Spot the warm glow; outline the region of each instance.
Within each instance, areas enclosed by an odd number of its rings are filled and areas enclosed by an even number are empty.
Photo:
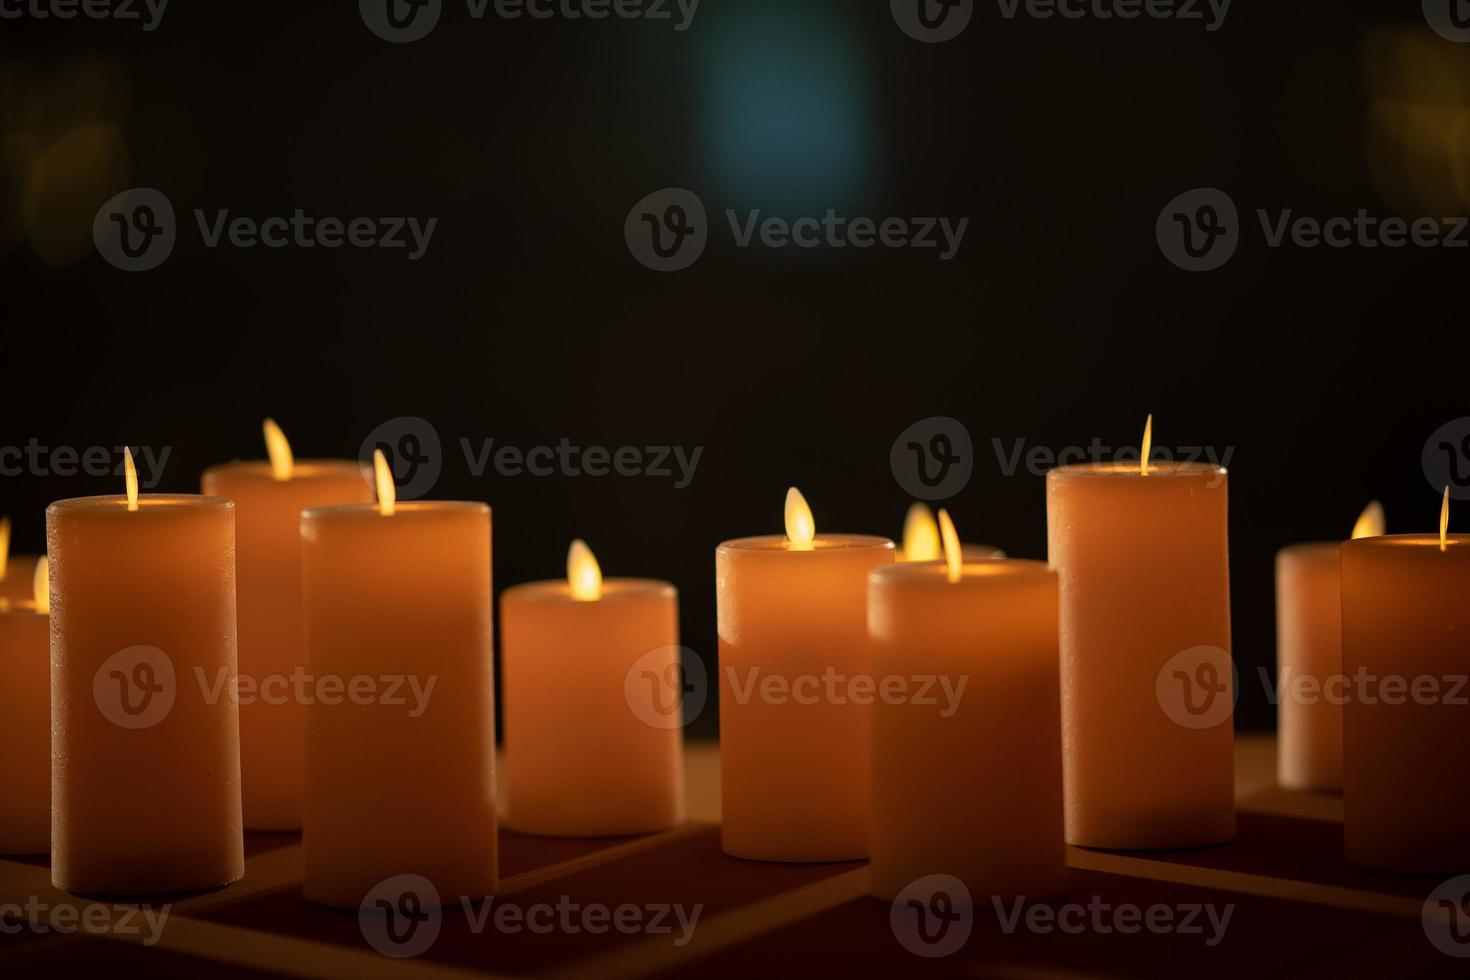
[[[1449,521],[1449,487],[1446,486],[1443,497],[1439,528],[1440,534],[1440,551],[1447,551],[1447,540]]]
[[[393,475],[382,450],[377,448],[374,452],[374,467],[379,509],[382,516],[391,516],[395,513],[396,505],[396,489],[393,479]]]
[[[278,481],[291,480],[294,470],[294,457],[288,441],[279,426],[271,419],[267,418],[263,424],[263,431],[273,476]]]
[[[138,511],[138,480],[136,468],[130,449],[124,446],[124,460],[127,507],[129,511]]]
[[[567,559],[567,577],[572,599],[579,601],[596,601],[602,598],[602,575],[599,564],[589,546],[581,538],[573,541],[569,549]]]
[[[791,486],[788,490],[785,503],[785,531],[792,550],[812,550],[812,543],[815,537],[815,528],[813,515],[804,497],[797,488]]]
[[[939,531],[943,544],[944,555],[947,565],[949,583],[957,583],[963,578],[963,551],[960,540],[952,520],[946,510],[941,509],[938,514]]]
[[[915,502],[909,509],[904,523],[902,549],[904,561],[930,561],[939,559],[942,555],[939,527],[930,508],[926,504]]]
[[[49,562],[47,557],[41,556],[36,565],[33,580],[34,599],[37,611],[42,614],[49,614],[50,610],[49,585]]]
[[[0,581],[4,580],[8,564],[11,533],[11,521],[9,517],[2,517],[0,521]]]
[[[1363,511],[1357,520],[1351,534],[1352,539],[1382,536],[1386,533],[1386,518],[1384,509],[1381,503],[1373,500]]]
[[[1152,439],[1152,417],[1150,413],[1147,417],[1142,442],[1140,458],[1140,471],[1143,476],[1149,475],[1150,466],[1149,461],[1151,453]]]

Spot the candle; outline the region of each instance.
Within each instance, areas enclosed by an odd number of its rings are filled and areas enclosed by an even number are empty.
[[[1466,793],[1461,752],[1470,739],[1470,711],[1464,706],[1470,651],[1470,536],[1448,534],[1448,494],[1445,490],[1439,535],[1394,535],[1353,540],[1341,545],[1343,670],[1353,686],[1343,710],[1344,835],[1348,860],[1360,866],[1396,871],[1454,873],[1470,872],[1470,836],[1465,829]]]
[[[230,883],[243,874],[237,707],[228,693],[236,672],[236,643],[233,503],[227,499],[189,495],[139,495],[131,455],[126,453],[127,495],[61,500],[46,510],[51,602],[52,810],[52,881],[57,887],[80,893],[139,894],[196,890]]]
[[[305,707],[301,695],[304,667],[301,600],[301,512],[308,507],[340,503],[369,503],[373,499],[371,487],[356,461],[295,461],[286,438],[272,420],[266,420],[264,427],[270,462],[233,462],[205,470],[202,482],[204,494],[231,498],[236,504],[242,787],[245,827],[260,830],[299,830],[304,778]]]
[[[1059,467],[1047,473],[1049,561],[1059,574],[1064,763],[1069,844],[1124,849],[1191,847],[1227,841],[1234,833],[1232,713],[1227,527],[1227,474],[1221,466],[1149,462],[1150,419],[1139,464],[1107,463]]]
[[[0,518],[0,599],[29,600],[31,596],[31,584],[37,560],[37,556],[10,555],[10,547],[12,527],[9,517]]]
[[[43,557],[36,567],[33,580],[33,600],[0,599],[0,743],[5,746],[0,758],[0,854],[45,854],[50,848],[50,709],[49,598],[46,561]]]
[[[872,711],[872,894],[890,902],[916,879],[937,873],[957,877],[980,905],[984,896],[1037,901],[1060,895],[1065,885],[1059,673],[1057,575],[1043,563],[1000,559],[972,560],[964,555],[945,510],[940,511],[945,561],[901,564],[877,568],[870,573],[868,612],[875,678],[940,678],[944,689],[961,692],[952,704],[917,698],[878,698]]]
[[[914,502],[906,514],[901,545],[896,552],[896,562],[918,562],[939,560],[943,555],[941,545],[939,527],[930,508],[922,502]],[[1005,558],[1003,550],[984,545],[963,544],[962,550],[965,561],[976,561],[994,558]]]
[[[306,706],[306,788],[304,810],[304,892],[309,901],[356,909],[373,886],[392,875],[417,874],[429,879],[446,902],[495,892],[497,868],[494,757],[490,508],[482,503],[430,502],[397,503],[391,472],[380,450],[374,457],[379,495],[378,505],[347,504],[307,509],[302,518],[306,664],[317,690]]]
[[[655,726],[635,711],[628,698],[647,695],[645,677],[662,686],[679,671],[677,592],[669,582],[629,578],[604,580],[592,551],[579,539],[569,549],[566,580],[530,583],[506,590],[501,599],[507,825],[520,832],[556,836],[602,836],[635,834],[665,829],[683,821],[681,732],[677,724]]]
[[[1278,663],[1278,775],[1282,786],[1302,790],[1341,790],[1342,759],[1342,697],[1345,690],[1342,672],[1339,542],[1317,542],[1290,546],[1278,552],[1276,563]],[[1384,534],[1383,506],[1375,502],[1363,511],[1351,535],[1353,539]]]
[[[887,538],[852,535],[816,535],[812,513],[794,487],[786,497],[786,535],[727,540],[716,551],[717,614],[719,639],[722,806],[722,847],[733,856],[776,861],[828,861],[866,858],[868,852],[869,790],[869,707],[851,695],[868,671],[866,595],[868,572],[893,562],[894,546]]]

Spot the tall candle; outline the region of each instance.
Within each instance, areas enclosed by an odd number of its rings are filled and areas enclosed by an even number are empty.
[[[28,601],[31,597],[32,579],[37,561],[37,556],[29,555],[15,555],[10,553],[12,526],[10,517],[0,518],[0,599],[6,599]]]
[[[1341,790],[1342,769],[1342,699],[1345,689],[1342,671],[1339,542],[1317,542],[1289,546],[1278,553],[1276,561],[1278,689],[1278,779],[1284,787],[1302,790]],[[1353,539],[1384,534],[1382,506],[1374,502],[1362,513],[1351,535]]]
[[[526,584],[506,590],[501,600],[507,826],[526,833],[559,836],[601,836],[643,833],[668,828],[683,820],[682,739],[678,724],[655,724],[658,718],[641,717],[629,700],[629,684],[642,685],[646,675],[664,691],[679,668],[677,592],[669,582],[627,578],[603,579],[595,558],[583,542],[577,540],[569,551],[567,579]],[[634,686],[632,696],[643,696],[645,689]]]
[[[921,876],[946,873],[961,880],[976,903],[985,904],[985,896],[1044,900],[1063,892],[1065,880],[1058,641],[1058,589],[1056,573],[1040,562],[965,558],[955,537],[942,562],[906,563],[877,568],[870,573],[868,612],[875,678],[939,677],[943,690],[959,694],[936,703],[920,698],[879,698],[873,707],[872,760],[872,894],[889,902]],[[940,511],[941,524],[950,527],[947,513]]]
[[[922,502],[915,502],[910,506],[905,519],[901,544],[896,553],[896,561],[901,562],[935,561],[943,557],[939,526],[930,508]],[[1000,549],[985,545],[963,544],[962,548],[965,561],[976,561],[993,558],[1005,558],[1005,553]]]
[[[243,875],[238,714],[228,691],[236,673],[236,644],[233,503],[227,499],[186,495],[138,495],[131,456],[127,457],[128,495],[60,500],[46,510],[51,583],[52,881],[57,887],[80,893],[139,894],[195,890],[229,883]]]
[[[894,561],[894,543],[883,537],[817,534],[809,507],[794,489],[787,494],[786,535],[737,539],[720,544],[716,553],[717,614],[719,639],[722,806],[722,846],[732,856],[775,861],[827,861],[865,858],[868,853],[870,758],[868,746],[870,707],[850,696],[853,682],[867,675],[869,664],[866,603],[868,573]]]
[[[1147,447],[1141,463],[1090,464],[1052,469],[1047,476],[1049,561],[1059,574],[1064,762],[1068,842],[1081,846],[1126,849],[1191,847],[1226,841],[1234,834],[1233,763],[1227,525],[1227,476],[1224,468],[1192,463],[1149,463]]]
[[[5,746],[0,756],[0,854],[45,854],[50,849],[50,710],[49,591],[45,559],[35,569],[32,601],[0,598],[0,745]]]
[[[386,461],[376,452],[379,505],[340,505],[308,509],[302,519],[306,662],[318,690],[306,709],[307,776],[304,812],[304,896],[322,904],[356,909],[373,886],[393,875],[416,874],[431,880],[444,902],[494,893],[497,877],[493,695],[490,509],[484,503],[420,502],[397,504]]]
[[[202,482],[204,494],[231,498],[236,504],[242,787],[245,827],[262,830],[296,830],[300,828],[305,764],[304,664],[301,583],[301,512],[308,507],[341,503],[370,503],[373,491],[356,461],[296,461],[281,430],[268,419],[265,426],[270,462],[235,462],[206,469]]]
[[[1394,535],[1349,541],[1341,545],[1343,670],[1355,686],[1344,707],[1343,781],[1345,850],[1349,861],[1365,867],[1398,871],[1448,873],[1470,872],[1470,833],[1466,833],[1465,816],[1470,797],[1463,775],[1463,747],[1470,742],[1470,711],[1464,706],[1465,679],[1470,667],[1470,536],[1448,534],[1448,495],[1446,491],[1439,535]]]

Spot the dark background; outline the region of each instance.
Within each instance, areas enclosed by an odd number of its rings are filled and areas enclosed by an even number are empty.
[[[494,504],[496,586],[561,575],[569,539],[588,538],[607,574],[669,577],[681,590],[684,643],[714,660],[713,547],[725,537],[779,532],[785,487],[801,486],[822,529],[898,535],[909,499],[889,468],[889,447],[904,427],[935,414],[961,419],[975,441],[975,477],[949,504],[965,538],[1044,558],[1044,478],[1003,473],[991,444],[1136,446],[1145,413],[1154,412],[1157,445],[1230,447],[1235,650],[1243,681],[1239,728],[1274,723],[1255,668],[1274,662],[1273,553],[1292,541],[1343,537],[1370,498],[1385,502],[1391,530],[1432,530],[1440,505],[1419,461],[1426,438],[1466,408],[1463,250],[1267,247],[1253,213],[1450,215],[1465,210],[1454,152],[1436,153],[1435,134],[1470,112],[1469,49],[1437,38],[1410,4],[1236,2],[1217,33],[1197,22],[1004,21],[984,2],[964,36],[942,45],[918,44],[896,28],[886,3],[845,0],[704,0],[689,32],[647,21],[473,21],[455,0],[426,40],[391,46],[367,32],[354,4],[172,3],[156,31],[112,23],[0,21],[0,282],[3,286],[0,444],[173,446],[161,490],[193,491],[205,465],[261,454],[260,419],[277,418],[301,457],[352,456],[372,428],[399,415],[429,419],[445,444],[444,474],[432,495]],[[959,257],[941,263],[933,251],[735,249],[721,212],[758,207],[769,213],[971,217]],[[402,251],[204,248],[190,214],[195,207],[241,215],[438,216],[428,255],[411,263]],[[694,482],[682,491],[660,478],[471,477],[459,438],[503,443],[704,447]],[[162,189],[180,213],[180,243],[159,270],[124,274],[90,252],[90,223],[102,201],[130,185]],[[703,260],[680,274],[654,274],[629,257],[621,230],[633,202],[666,185],[700,194],[716,225]],[[1154,240],[1154,220],[1170,198],[1197,185],[1227,190],[1247,224],[1239,252],[1218,272],[1190,274],[1168,264]],[[43,507],[54,498],[120,491],[120,480],[27,475],[0,480],[0,510],[14,516],[19,551],[43,546]],[[126,154],[66,151],[69,133],[111,125]],[[714,732],[712,707],[694,731]]]

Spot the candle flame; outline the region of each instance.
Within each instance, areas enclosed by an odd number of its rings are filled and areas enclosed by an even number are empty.
[[[812,550],[812,543],[815,537],[815,528],[813,515],[804,497],[796,487],[790,487],[786,497],[784,514],[785,530],[791,549],[801,551]]]
[[[955,527],[946,509],[940,509],[938,516],[939,529],[943,544],[944,555],[947,565],[948,582],[953,583],[959,582],[963,576],[963,550]]]
[[[1149,476],[1150,468],[1149,461],[1151,453],[1152,441],[1152,415],[1148,414],[1143,436],[1140,457],[1140,471],[1142,476]]]
[[[49,562],[47,556],[41,556],[37,562],[33,578],[33,586],[34,600],[37,611],[42,614],[49,614],[50,610],[49,575]]]
[[[1447,538],[1449,522],[1449,488],[1447,484],[1444,492],[1441,511],[1439,528],[1440,548],[1442,552],[1447,550]]]
[[[1355,523],[1351,535],[1352,539],[1382,536],[1386,533],[1386,518],[1383,506],[1379,501],[1372,501],[1363,511]]]
[[[602,596],[602,575],[599,564],[589,546],[582,539],[576,539],[571,543],[567,558],[567,577],[572,599],[579,601],[599,601]]]
[[[138,508],[138,478],[135,464],[130,448],[124,447],[124,461],[127,508],[130,512],[136,512]]]
[[[4,580],[8,564],[11,534],[11,521],[9,517],[0,517],[0,581]]]
[[[286,481],[292,478],[294,470],[294,456],[288,441],[281,429],[273,419],[268,418],[263,421],[263,431],[273,476],[278,481]]]
[[[915,502],[908,510],[904,524],[903,537],[903,560],[912,562],[937,560],[942,554],[939,527],[930,508],[923,503]]]
[[[393,475],[382,449],[375,449],[373,458],[379,510],[382,516],[393,516],[396,509],[396,487],[393,480]]]

